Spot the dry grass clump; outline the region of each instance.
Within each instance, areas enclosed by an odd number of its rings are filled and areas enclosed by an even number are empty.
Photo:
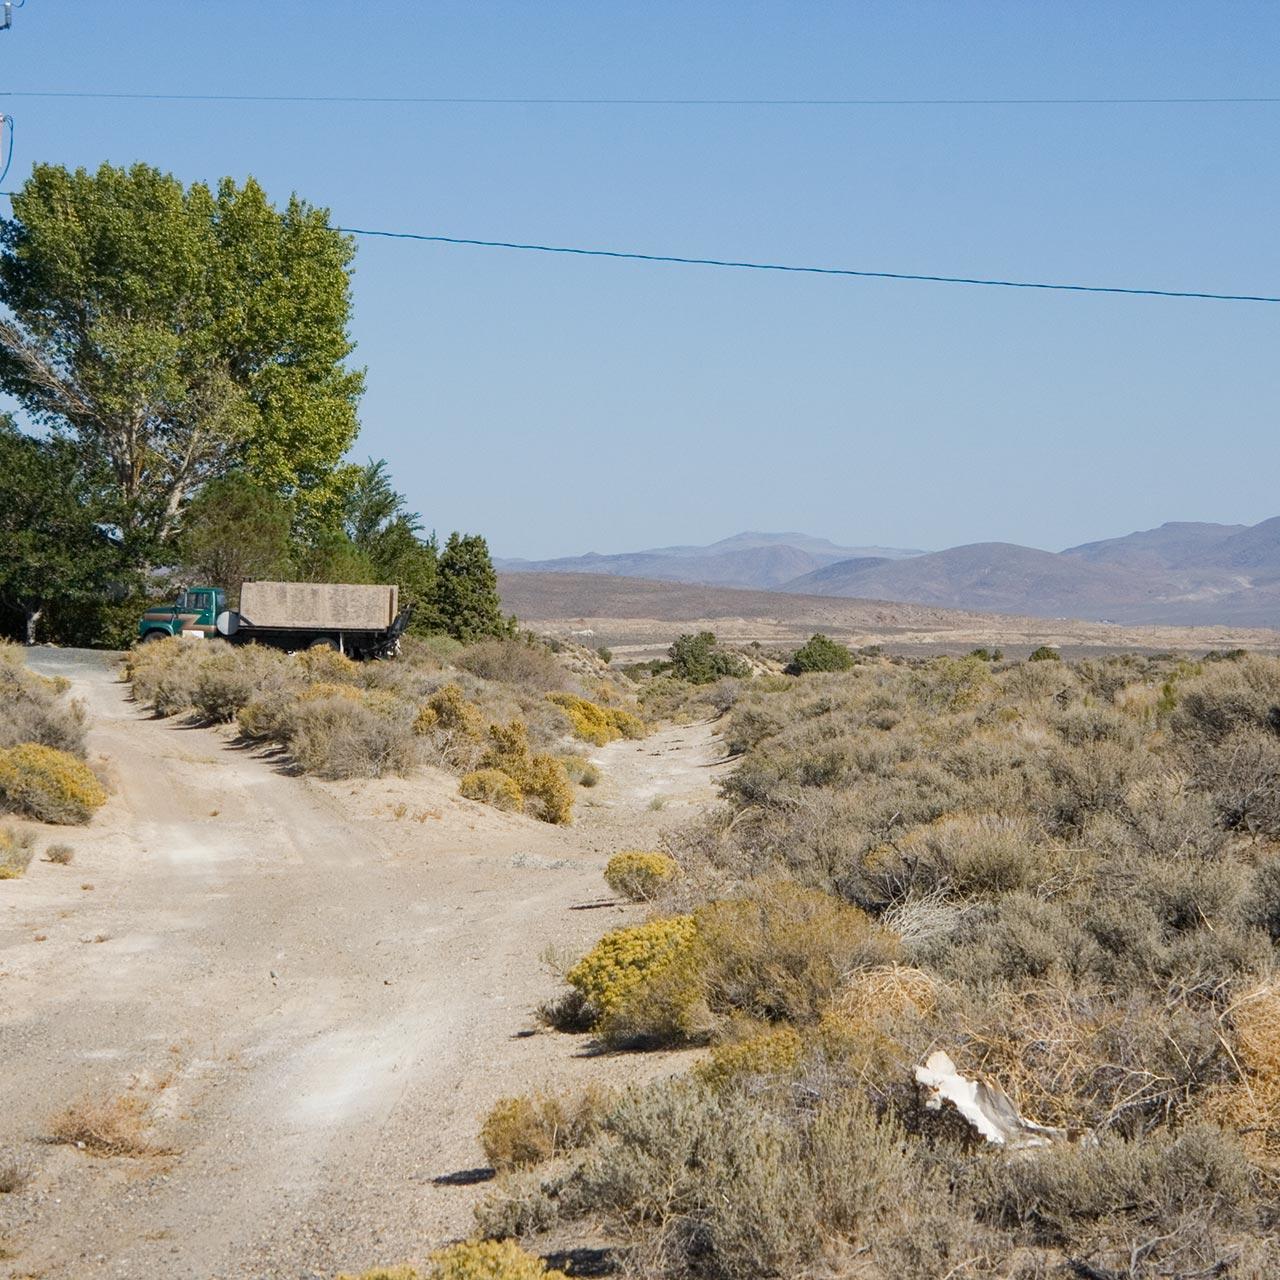
[[[104,1156],[141,1156],[162,1154],[163,1150],[150,1142],[146,1136],[147,1105],[141,1097],[132,1093],[125,1093],[112,1098],[87,1098],[69,1107],[52,1120],[49,1139],[55,1143],[75,1146],[92,1154]]]
[[[0,808],[52,824],[81,824],[89,821],[94,811],[106,802],[106,793],[100,781],[83,761],[64,751],[34,743],[24,743],[0,751]]]
[[[21,1190],[31,1179],[34,1174],[33,1164],[28,1158],[13,1148],[0,1148],[0,1194],[12,1194]]]
[[[0,640],[0,749],[27,743],[34,743],[84,757],[85,717],[82,704],[65,699],[66,681],[39,676],[26,666],[23,650],[18,646]]]
[[[1254,1163],[1272,1173],[1280,1173],[1280,988],[1273,981],[1241,994],[1223,1016],[1232,1036],[1236,1076],[1206,1094],[1203,1110],[1206,1117],[1238,1134],[1242,1145]]]
[[[588,1089],[574,1096],[560,1097],[542,1093],[500,1099],[488,1113],[481,1129],[480,1138],[486,1156],[495,1169],[501,1171],[534,1166],[582,1146],[594,1136],[608,1101],[608,1096],[596,1089]]]
[[[0,828],[0,880],[18,878],[24,874],[34,855],[34,837],[28,832],[16,832],[9,828]]]
[[[341,693],[297,700],[287,734],[287,747],[302,771],[333,779],[368,777],[410,773],[417,762],[416,746],[410,718],[410,705],[377,703],[363,697],[355,699]]]
[[[587,699],[568,693],[549,693],[546,700],[562,709],[568,718],[576,737],[600,747],[621,737],[636,739],[644,736],[646,728],[641,718],[620,707],[600,705]]]
[[[56,843],[48,846],[45,852],[45,860],[57,865],[68,865],[74,860],[74,847],[64,843]]]
[[[604,878],[611,890],[633,902],[653,901],[679,872],[678,863],[669,855],[656,851],[625,850],[611,856],[604,870]]]

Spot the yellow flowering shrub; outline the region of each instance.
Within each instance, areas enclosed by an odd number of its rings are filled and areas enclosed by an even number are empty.
[[[523,809],[524,797],[520,787],[510,776],[498,769],[486,768],[467,773],[461,780],[459,786],[460,794],[465,798],[487,804],[502,810],[519,812]]]
[[[715,1046],[708,1058],[694,1067],[693,1074],[713,1089],[722,1090],[745,1076],[782,1074],[790,1070],[799,1060],[803,1043],[799,1032],[788,1026],[781,1026],[738,1041]]]
[[[106,793],[98,779],[83,762],[66,752],[34,743],[23,743],[0,752],[0,808],[20,813],[48,823],[75,824],[87,822],[95,809],[105,803]]]
[[[485,719],[479,708],[466,700],[459,685],[452,683],[443,686],[432,694],[418,711],[413,730],[420,735],[440,732],[462,743],[472,744],[480,742],[485,732]]]
[[[606,707],[569,693],[549,693],[546,699],[562,709],[568,718],[576,736],[600,747],[621,737],[640,738],[645,734],[645,725],[640,718],[622,708]]]
[[[679,916],[655,920],[641,925],[613,931],[605,935],[566,975],[566,981],[578,992],[599,1023],[616,1013],[641,985],[693,950],[696,938],[696,927],[692,916]]]
[[[496,1241],[488,1240],[460,1243],[432,1254],[430,1258],[431,1267],[423,1280],[568,1280],[562,1271],[548,1269],[542,1259],[528,1252],[511,1240]]]
[[[613,891],[633,901],[649,901],[656,897],[663,886],[678,874],[678,864],[668,855],[655,851],[628,850],[617,853],[610,858],[604,870],[604,879]]]
[[[554,757],[546,754],[532,755],[520,784],[527,802],[531,802],[536,816],[549,823],[560,825],[570,823],[572,815],[573,795],[572,785],[562,763]]]

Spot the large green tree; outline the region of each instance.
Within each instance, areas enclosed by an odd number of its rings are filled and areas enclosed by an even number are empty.
[[[248,579],[287,579],[293,569],[292,542],[292,508],[288,502],[240,472],[209,482],[184,511],[180,553],[181,565],[191,580],[224,588],[233,607],[238,604],[241,585]]]
[[[69,617],[95,615],[109,595],[127,591],[122,551],[109,534],[109,513],[100,507],[100,478],[87,470],[83,457],[66,440],[37,438],[20,432],[6,415],[0,418],[0,625],[15,637],[34,644],[51,607]]]
[[[467,535],[452,533],[439,557],[436,597],[440,626],[458,640],[469,643],[486,636],[504,636],[514,633],[513,620],[503,617],[496,575],[486,540],[481,535]]]
[[[203,484],[238,469],[271,491],[318,506],[331,497],[327,486],[357,431],[356,407],[364,374],[348,367],[351,241],[328,226],[328,215],[294,196],[278,211],[255,181],[190,185],[148,166],[73,171],[41,164],[13,198],[13,217],[0,224],[0,299],[11,315],[0,320],[0,383],[39,424],[76,443],[89,459],[100,461],[115,487],[125,540],[139,560],[154,557],[179,528],[181,507]]]
[[[346,502],[345,530],[353,545],[368,559],[377,581],[398,585],[401,605],[413,608],[411,631],[426,633],[442,629],[437,607],[437,571],[438,551],[434,536],[423,539],[421,517],[408,509],[405,497],[394,489],[385,460],[371,460],[357,472]]]

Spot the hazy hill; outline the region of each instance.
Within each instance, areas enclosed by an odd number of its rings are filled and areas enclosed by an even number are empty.
[[[859,556],[874,556],[889,559],[920,554],[907,549],[876,547],[843,547],[828,540],[799,533],[745,532],[706,546],[672,546],[627,553],[601,555],[596,553],[541,561],[497,560],[497,568],[503,572],[588,573],[737,587],[772,589],[833,562]]]
[[[1055,553],[1005,542],[978,543],[927,553],[880,547],[845,547],[800,533],[743,533],[705,547],[671,547],[611,556],[590,555],[543,562],[498,562],[506,572],[585,573],[842,598],[860,598],[1043,617],[1106,620],[1135,624],[1280,626],[1280,516],[1252,526],[1201,522],[1174,522]]]
[[[1115,564],[1132,568],[1152,567],[1177,568],[1194,563],[1198,556],[1212,557],[1217,550],[1234,535],[1246,530],[1249,526],[1196,522],[1168,522],[1155,529],[1139,531],[1124,536],[1084,544],[1068,549],[1061,554],[1081,558],[1099,564]]]
[[[783,591],[900,600],[985,611],[1069,617],[1113,616],[1121,608],[1157,600],[1169,584],[1148,574],[1113,566],[1099,566],[1079,559],[1008,543],[978,543],[898,561],[855,559],[830,565],[785,584]]]

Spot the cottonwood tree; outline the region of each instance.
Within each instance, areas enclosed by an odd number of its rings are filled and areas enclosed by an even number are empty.
[[[239,469],[270,491],[322,505],[339,459],[355,438],[363,373],[347,367],[352,241],[328,227],[327,213],[292,196],[283,211],[274,208],[256,182],[182,185],[177,178],[147,166],[69,170],[41,164],[13,198],[13,217],[0,224],[0,300],[11,314],[0,321],[0,383],[40,425],[76,443],[87,458],[100,461],[117,494],[125,543],[143,560],[177,532],[182,505],[202,484]]]
[[[99,477],[92,476],[74,447],[64,440],[36,438],[20,432],[6,415],[0,418],[0,611],[12,620],[6,629],[32,645],[51,605],[67,612],[95,610],[114,587],[119,589],[125,576],[121,551],[110,539],[98,501]]]

